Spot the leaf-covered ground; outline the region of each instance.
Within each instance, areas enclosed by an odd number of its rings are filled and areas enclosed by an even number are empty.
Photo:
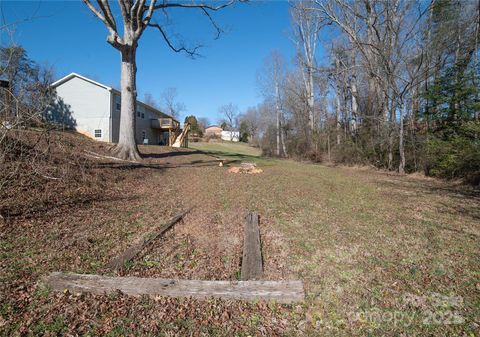
[[[142,147],[145,159],[139,164],[89,158],[89,174],[102,181],[102,189],[92,189],[92,195],[75,204],[66,203],[32,216],[17,216],[2,224],[0,240],[0,330],[3,335],[191,335],[195,336],[352,335],[453,335],[478,336],[480,305],[480,210],[478,193],[465,187],[417,177],[406,177],[363,169],[330,167],[287,161],[261,158],[255,150],[239,144],[190,144],[199,149],[177,150],[154,146]],[[41,285],[41,278],[53,270],[114,275],[106,266],[109,260],[124,250],[133,241],[145,235],[178,212],[192,206],[192,210],[163,237],[151,243],[118,274],[133,276],[202,279],[235,279],[239,277],[244,216],[249,209],[259,211],[266,279],[303,279],[306,287],[306,299],[303,304],[290,306],[259,302],[157,298],[132,298],[122,295],[98,296],[51,292]],[[242,161],[253,161],[265,171],[255,175],[227,173],[228,167]],[[226,164],[220,168],[218,158]]]

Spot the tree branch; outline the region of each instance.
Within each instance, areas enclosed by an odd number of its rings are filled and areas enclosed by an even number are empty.
[[[155,3],[156,5],[156,0],[151,0],[149,6],[145,7],[145,1],[143,1],[143,4],[138,8],[138,12],[142,12],[141,14],[137,14],[137,29],[135,33],[135,38],[139,38],[143,32],[150,22],[153,15],[154,9]],[[147,11],[147,12],[144,18],[143,16],[144,11],[145,13],[145,8]]]
[[[105,16],[105,20],[107,20],[112,28],[116,33],[117,30],[116,23],[111,11],[110,6],[108,0],[101,0],[97,1],[100,8],[104,14]]]
[[[124,27],[127,26],[130,20],[130,13],[129,9],[130,9],[128,1],[130,0],[118,0],[119,6],[121,10],[122,16],[124,23]]]
[[[149,23],[148,26],[150,27],[157,28],[166,42],[170,49],[174,50],[173,51],[178,53],[183,51],[184,52],[188,54],[192,57],[199,56],[197,52],[198,49],[202,47],[202,45],[198,45],[193,48],[193,49],[186,48],[185,46],[175,47],[171,42],[166,33],[160,25],[156,23]]]
[[[89,1],[91,0],[83,0],[83,1],[92,12],[96,16],[110,29],[110,28],[113,29],[113,27],[111,27],[109,23],[106,19],[103,14],[98,11],[96,7]]]
[[[223,5],[215,6],[208,5],[204,3],[169,3],[164,0],[165,1],[161,4],[154,6],[154,9],[171,8],[192,8],[208,10],[217,11],[223,8],[227,7],[231,5],[235,2],[235,0],[231,0],[224,4]]]
[[[107,37],[107,41],[113,46],[118,49],[123,45],[123,41],[118,35],[116,28],[115,20],[113,18],[110,8],[108,4],[101,3],[102,0],[98,0],[97,2],[103,14],[88,0],[83,0],[83,1],[95,16],[101,20],[105,25],[109,32],[109,36]]]
[[[209,12],[205,8],[201,8],[201,9],[207,17],[212,25],[215,29],[216,31],[216,35],[214,39],[217,40],[220,36],[223,31],[216,23],[211,16]]]
[[[184,52],[188,54],[192,57],[199,56],[197,50],[202,47],[202,45],[198,45],[193,48],[188,48],[184,46],[176,47],[174,45],[161,25],[157,23],[150,23],[151,17],[154,11],[159,9],[165,12],[169,8],[179,8],[196,9],[201,10],[208,19],[216,31],[216,35],[214,39],[218,39],[223,31],[212,17],[210,11],[217,11],[233,4],[236,0],[229,0],[228,2],[218,6],[214,6],[203,3],[169,3],[165,0],[160,4],[155,4],[155,0],[153,0],[148,7],[148,13],[145,18],[144,22],[146,26],[157,28],[166,42],[170,49],[176,52]],[[247,0],[239,0],[243,2]],[[143,9],[147,8],[145,5]]]
[[[145,4],[145,0],[136,0],[132,7],[131,6],[131,10],[130,17],[132,21],[134,18],[134,16],[138,17],[139,13],[140,10],[144,10],[147,8],[144,8]]]

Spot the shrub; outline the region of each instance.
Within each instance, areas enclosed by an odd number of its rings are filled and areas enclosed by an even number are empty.
[[[443,135],[431,135],[426,143],[426,155],[427,159],[426,168],[426,174],[433,176],[452,179],[455,178],[463,177],[469,182],[476,184],[480,183],[480,121],[471,121],[462,124],[455,133],[451,134],[447,137],[440,137]]]

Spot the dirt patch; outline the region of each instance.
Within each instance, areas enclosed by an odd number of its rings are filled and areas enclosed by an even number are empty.
[[[205,214],[203,209],[196,208],[187,215],[184,220],[175,225],[170,231],[147,247],[141,253],[123,273],[123,275],[134,276],[191,279],[216,280],[234,280],[238,278],[242,248],[241,240],[243,233],[243,226],[241,213],[227,215],[219,214]]]

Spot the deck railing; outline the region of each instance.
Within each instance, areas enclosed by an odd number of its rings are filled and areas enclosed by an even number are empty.
[[[151,124],[153,128],[168,129],[175,129],[179,127],[179,123],[171,118],[159,118],[157,119],[152,119]]]

